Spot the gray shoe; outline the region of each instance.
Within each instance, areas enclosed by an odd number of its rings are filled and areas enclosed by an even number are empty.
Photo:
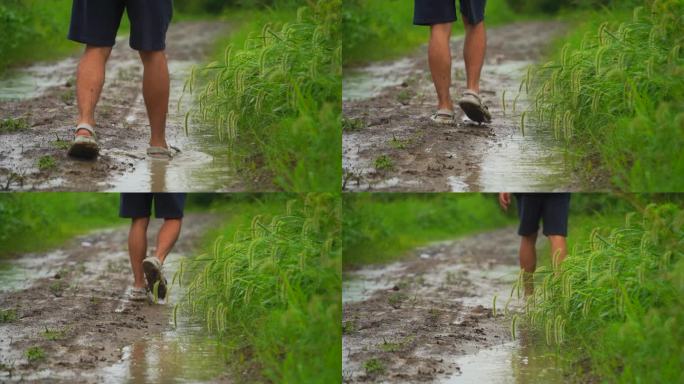
[[[76,131],[83,130],[88,131],[91,136],[86,136],[76,135],[68,151],[68,155],[72,157],[87,159],[93,159],[97,157],[99,153],[99,146],[97,142],[94,130],[92,126],[88,124],[82,123],[77,126]]]
[[[167,288],[167,281],[163,275],[161,262],[155,257],[148,257],[143,260],[143,268],[145,275],[147,283],[147,287],[150,292],[154,293],[154,285],[159,281],[157,293],[158,298],[162,300],[166,298]]]
[[[434,122],[440,124],[453,124],[454,122],[454,116],[455,116],[453,111],[446,109],[440,109],[429,118]]]
[[[131,286],[129,287],[128,287],[125,294],[126,298],[130,301],[145,301],[148,299],[147,290],[144,288],[138,288]]]
[[[463,94],[462,98],[457,103],[469,119],[479,123],[491,123],[491,115],[481,97],[475,92],[467,89]]]

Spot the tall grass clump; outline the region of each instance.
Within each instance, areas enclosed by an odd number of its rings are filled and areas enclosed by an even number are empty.
[[[566,38],[566,42],[551,61],[536,68],[521,87],[534,93],[533,116],[551,129],[557,138],[565,140],[583,175],[589,180],[597,176],[609,175],[611,184],[620,189],[631,191],[678,191],[684,189],[684,179],[670,175],[684,173],[684,159],[680,149],[684,143],[684,32],[684,3],[680,0],[645,0],[642,6],[627,11],[623,5],[591,15]]]
[[[199,118],[213,126],[216,138],[225,142],[235,168],[248,180],[269,180],[280,189],[290,191],[334,191],[340,189],[341,127],[341,51],[339,29],[340,0],[320,0],[300,9],[286,23],[265,22],[252,32],[242,46],[227,45],[221,60],[209,64],[193,75],[189,82],[190,91],[200,83],[204,84],[197,97]]]
[[[290,201],[276,214],[258,214],[252,218],[251,225],[233,232],[233,237],[217,237],[208,252],[183,264],[174,280],[185,281],[182,274],[195,273],[187,286],[187,298],[180,306],[201,318],[209,331],[219,336],[229,351],[227,362],[246,361],[248,367],[256,366],[261,378],[249,377],[250,381],[297,383],[326,383],[339,381],[341,374],[341,309],[340,296],[341,286],[340,201],[335,195],[313,193]],[[244,370],[245,363],[236,368]]]
[[[575,359],[589,362],[585,367],[596,380],[610,382],[682,382],[684,363],[682,359],[684,342],[684,211],[680,203],[650,204],[640,212],[628,213],[623,225],[594,230],[578,244],[561,265],[555,268],[543,267],[536,272],[542,283],[536,285],[535,293],[526,300],[524,316],[530,325],[544,335],[548,344],[559,346],[559,353],[576,354]]]

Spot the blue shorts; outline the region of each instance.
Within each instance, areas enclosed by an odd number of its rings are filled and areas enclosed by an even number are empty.
[[[519,236],[527,236],[538,232],[540,219],[543,221],[543,234],[546,236],[552,235],[567,236],[568,219],[570,199],[571,195],[568,193],[515,193],[520,223],[518,230]]]
[[[166,34],[173,15],[173,0],[73,0],[70,28],[68,38],[74,41],[94,46],[113,47],[124,10],[127,11],[131,26],[130,38],[129,43],[131,48],[141,51],[156,51],[165,50]]]
[[[416,25],[430,25],[454,22],[457,20],[455,0],[414,0],[414,16],[413,23]],[[460,13],[465,17],[469,24],[476,25],[484,20],[484,16],[486,4],[486,0],[460,0]]]
[[[133,218],[150,217],[153,202],[154,200],[155,218],[175,219],[182,218],[184,210],[186,197],[186,193],[121,193],[120,198],[120,209],[119,216],[123,218]]]

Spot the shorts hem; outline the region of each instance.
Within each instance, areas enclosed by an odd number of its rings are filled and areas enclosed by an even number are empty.
[[[433,20],[415,20],[414,19],[413,24],[417,26],[430,26],[438,24],[452,23],[457,21],[457,20],[456,16],[452,18],[441,19]]]
[[[83,44],[88,45],[100,47],[112,47],[114,46],[116,42],[115,40],[111,41],[105,41],[101,40],[84,38],[80,36],[76,36],[68,35],[67,38],[72,41]]]

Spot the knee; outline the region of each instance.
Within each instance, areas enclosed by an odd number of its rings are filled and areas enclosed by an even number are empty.
[[[153,63],[162,61],[166,59],[165,52],[166,51],[161,50],[159,51],[139,51],[139,54],[143,63],[144,64]]]
[[[548,238],[552,246],[555,248],[565,247],[566,245],[566,238],[565,236],[557,235],[549,235]]]
[[[108,59],[111,53],[112,49],[112,47],[106,47],[87,45],[85,49],[85,55],[98,57],[104,60]]]
[[[536,244],[537,236],[537,232],[534,232],[534,233],[526,235],[522,235],[521,237],[521,241],[528,244],[534,245]]]
[[[132,227],[146,229],[149,223],[149,217],[135,217],[137,218],[132,218]]]

